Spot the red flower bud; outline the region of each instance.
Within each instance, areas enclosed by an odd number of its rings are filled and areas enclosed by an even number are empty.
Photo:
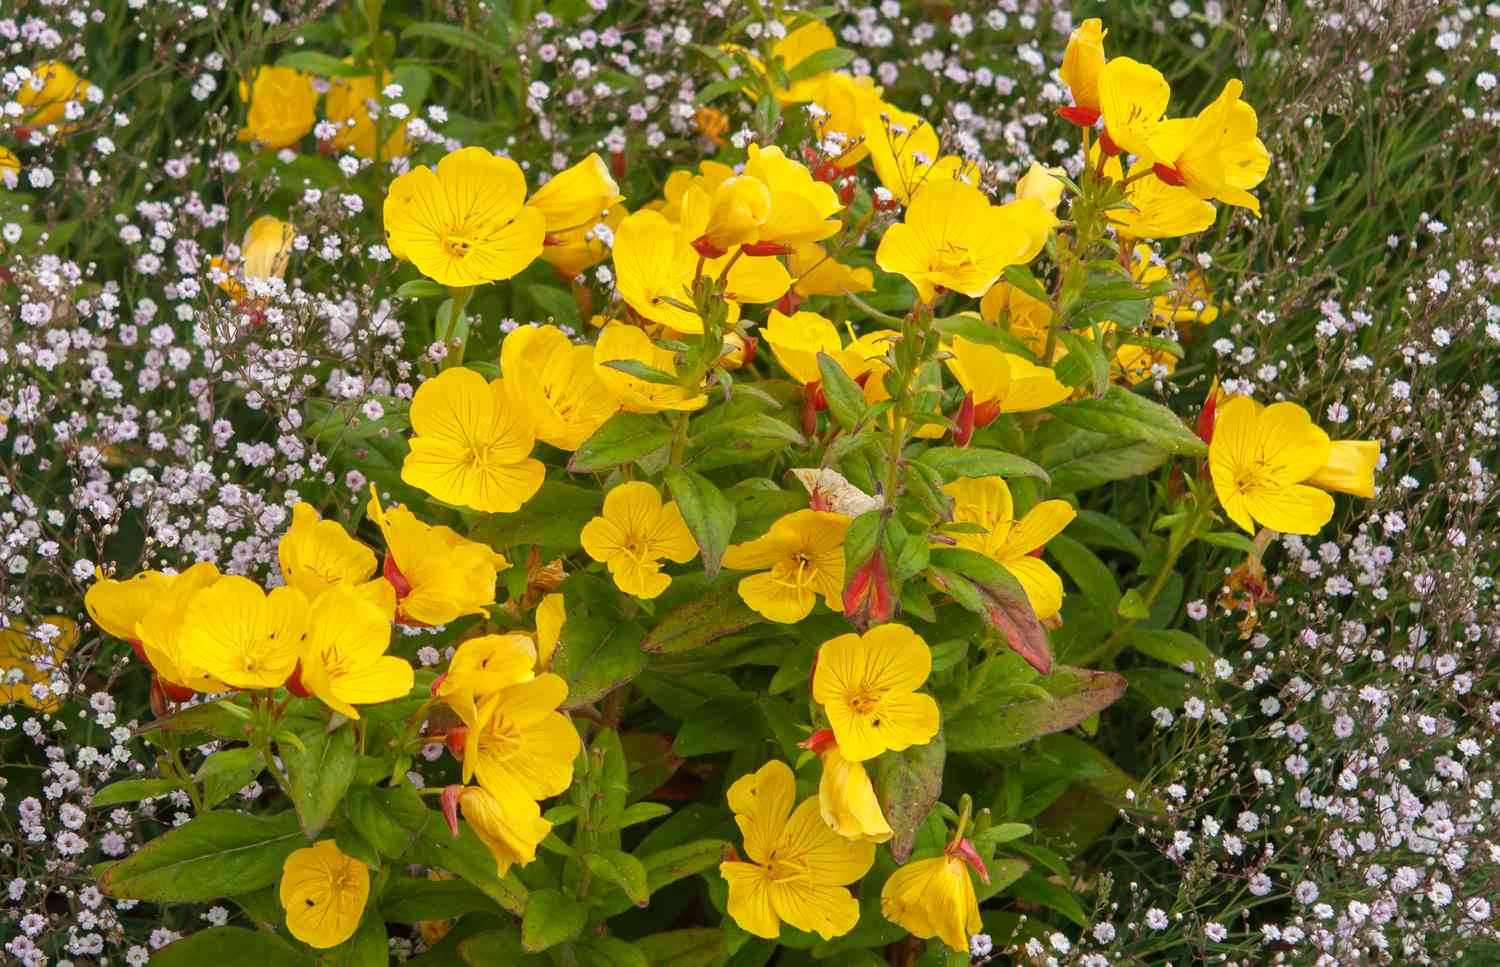
[[[953,434],[954,444],[959,447],[965,447],[969,442],[975,428],[975,407],[972,393],[965,393],[955,418],[956,428]]]
[[[802,300],[801,296],[796,293],[794,289],[790,289],[776,302],[776,309],[785,315],[791,315],[796,312]]]
[[[741,365],[745,367],[751,366],[756,357],[759,341],[758,337],[752,336],[743,336],[744,346],[742,361]]]
[[[443,789],[440,798],[442,812],[453,837],[457,838],[459,834],[458,822],[459,818],[459,802],[465,786],[457,784],[450,784]]]
[[[1197,418],[1195,430],[1198,436],[1206,443],[1212,443],[1218,397],[1216,392],[1211,392],[1205,401]]]
[[[452,728],[446,733],[445,744],[449,752],[457,759],[463,759],[469,730],[467,726],[460,725]]]
[[[811,437],[816,434],[817,426],[817,412],[827,407],[819,383],[807,383],[804,388],[804,394],[802,410],[802,429],[804,436]]]
[[[1100,109],[1074,105],[1060,108],[1057,111],[1058,115],[1070,122],[1082,128],[1090,128],[1097,122],[1100,116]]]
[[[743,245],[742,250],[745,256],[781,256],[790,254],[791,250],[786,245],[776,242],[756,242]]]
[[[555,246],[564,244],[564,240],[556,236],[549,233],[544,235],[543,242],[544,247],[547,246]]]
[[[691,242],[691,247],[706,259],[716,259],[725,255],[728,251],[713,243],[705,234],[698,237]]]
[[[624,177],[626,173],[626,156],[623,151],[611,152],[610,161],[611,172],[614,178],[619,179]]]
[[[992,399],[976,406],[975,411],[975,426],[979,428],[988,427],[1000,414],[1000,406],[998,401]]]
[[[301,670],[300,660],[284,685],[290,693],[299,698],[307,698],[311,694],[302,683],[300,678]]]
[[[434,679],[430,687],[430,697],[436,697],[442,683],[450,672],[445,671]]]
[[[1122,153],[1122,149],[1118,146],[1110,136],[1107,130],[1100,132],[1099,142],[1100,147],[1106,156],[1113,157]]]
[[[846,206],[852,203],[855,194],[856,182],[852,179],[846,179],[842,185],[838,188],[838,197],[841,203]]]
[[[383,576],[393,587],[398,601],[410,594],[412,587],[410,583],[401,572],[389,550],[387,550],[383,566]]]
[[[836,748],[837,744],[832,729],[821,729],[813,732],[806,740],[798,744],[799,748],[810,750],[821,757],[831,748]]]
[[[889,621],[893,613],[892,591],[882,552],[878,548],[870,559],[857,569],[845,589],[843,599],[845,618],[861,630]]]
[[[967,839],[961,838],[949,846],[946,851],[948,855],[958,858],[967,864],[979,877],[984,884],[988,884],[990,879],[986,865],[972,845]]]

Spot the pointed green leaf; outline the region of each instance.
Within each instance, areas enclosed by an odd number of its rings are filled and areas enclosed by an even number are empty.
[[[736,509],[714,484],[700,474],[684,469],[671,469],[666,473],[665,480],[673,499],[699,547],[706,575],[710,581],[718,574],[724,553],[728,546],[737,518]]]

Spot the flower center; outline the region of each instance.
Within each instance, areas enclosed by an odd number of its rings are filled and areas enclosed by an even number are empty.
[[[778,850],[773,850],[769,856],[765,867],[767,876],[772,881],[788,880],[804,876],[808,873],[807,863],[798,858],[788,858],[778,856]]]
[[[466,257],[474,243],[471,239],[459,234],[455,231],[449,231],[442,236],[442,243],[450,258],[461,260]]]
[[[858,715],[865,716],[872,714],[880,703],[883,694],[883,690],[875,689],[866,684],[861,684],[848,695],[848,704]]]

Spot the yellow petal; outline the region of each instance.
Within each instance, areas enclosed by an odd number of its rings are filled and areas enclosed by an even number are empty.
[[[1321,489],[1340,492],[1366,498],[1374,498],[1374,473],[1380,458],[1380,445],[1378,441],[1368,440],[1331,441],[1326,463],[1304,482]]]

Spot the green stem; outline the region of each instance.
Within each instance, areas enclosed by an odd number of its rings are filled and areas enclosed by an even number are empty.
[[[462,365],[464,359],[470,328],[467,324],[466,308],[470,301],[474,292],[474,286],[454,286],[449,288],[451,306],[446,326],[443,326],[438,334],[439,340],[449,345],[449,353],[444,359],[443,368]]]

